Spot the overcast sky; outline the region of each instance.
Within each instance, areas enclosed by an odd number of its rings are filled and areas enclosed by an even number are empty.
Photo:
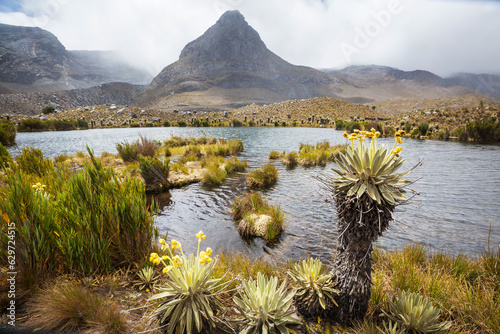
[[[129,61],[139,64],[155,75],[164,67],[177,60],[183,47],[208,29],[227,10],[238,9],[252,27],[258,31],[262,39],[270,50],[291,63],[319,68],[342,68],[352,65],[386,65],[405,70],[423,69],[444,76],[460,72],[485,73],[500,73],[500,1],[464,0],[460,1],[442,0],[176,0],[0,0],[0,23],[40,27],[53,33],[68,50],[115,50],[123,52]]]

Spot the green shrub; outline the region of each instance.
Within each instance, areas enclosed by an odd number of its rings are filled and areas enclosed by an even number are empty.
[[[33,118],[27,118],[21,120],[18,126],[18,131],[21,132],[41,131],[47,129],[46,124],[39,119]]]
[[[164,127],[170,127],[171,126],[169,121],[164,121],[163,124]]]
[[[339,119],[337,120],[335,120],[335,128],[336,130],[340,130],[345,128],[345,124],[343,120]]]
[[[42,113],[45,114],[50,114],[55,112],[55,107],[51,105],[45,105],[42,109]]]
[[[252,120],[251,119],[248,123],[249,128],[250,127],[252,127],[256,126],[256,122]]]
[[[140,127],[141,125],[137,122],[131,122],[130,125],[130,127],[135,128],[136,127]]]
[[[274,165],[270,164],[263,165],[263,167],[247,173],[246,182],[247,186],[251,188],[260,188],[264,187],[269,186],[277,182],[278,176],[278,171]]]
[[[429,124],[425,122],[422,123],[418,125],[418,130],[420,134],[420,135],[425,136],[427,133],[429,128]]]
[[[208,121],[205,120],[201,122],[201,126],[204,127],[209,127],[209,125]]]
[[[0,169],[4,169],[10,167],[13,162],[12,158],[9,152],[6,148],[1,142],[0,145]]]
[[[181,120],[182,121],[178,121],[178,126],[181,127],[186,127],[187,125],[187,123],[186,122]]]
[[[32,147],[26,147],[22,149],[22,154],[15,158],[17,165],[24,173],[30,174],[34,174],[40,176],[44,175],[48,172],[53,168],[53,164],[51,159],[44,159],[42,151],[40,149],[36,149]]]
[[[168,178],[170,169],[169,165],[170,161],[169,160],[161,161],[155,157],[146,157],[148,156],[139,158],[139,167],[141,175],[144,180],[146,186],[146,190],[151,191],[160,191],[168,189],[170,185]]]
[[[251,276],[249,280],[243,279],[242,282],[244,289],[238,291],[238,296],[234,296],[233,300],[237,306],[236,310],[242,318],[241,322],[244,327],[242,333],[262,333],[279,334],[290,333],[287,325],[298,324],[302,323],[296,319],[291,317],[293,310],[291,307],[293,300],[294,293],[287,293],[284,281],[278,288],[278,281],[277,277],[268,278],[259,272],[255,282]]]
[[[284,121],[282,121],[281,124],[281,126],[286,127],[287,125],[288,124]]]
[[[88,127],[88,122],[84,119],[78,119],[77,122],[77,127],[83,129],[88,129],[89,125]]]
[[[14,125],[11,121],[7,120],[4,120],[0,121],[0,144],[4,145],[5,146],[11,146],[15,144],[16,133],[16,129]]]
[[[125,140],[124,142],[116,144],[116,148],[120,156],[124,162],[130,162],[137,161],[139,152],[139,149],[137,145],[133,143],[129,143]]]
[[[243,126],[243,122],[241,122],[241,121],[237,119],[233,119],[231,122],[233,127],[239,127]]]
[[[148,121],[145,125],[145,127],[152,127],[155,125],[153,123],[149,122]]]

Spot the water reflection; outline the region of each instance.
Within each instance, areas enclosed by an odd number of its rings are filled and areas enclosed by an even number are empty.
[[[490,220],[493,224],[490,238],[491,246],[496,248],[500,242],[500,147],[449,142],[405,140],[403,155],[409,159],[403,169],[408,169],[423,158],[423,165],[411,174],[412,179],[422,178],[412,187],[421,193],[407,205],[397,207],[394,215],[395,221],[379,241],[379,247],[392,249],[411,242],[422,243],[435,249],[453,252],[477,253],[487,246]],[[231,201],[246,192],[244,172],[232,176],[220,187],[207,187],[196,183],[181,189],[174,189],[156,199],[161,209],[156,221],[162,233],[169,232],[169,236],[182,242],[184,248],[197,249],[195,234],[202,229],[207,235],[206,245],[216,249],[236,250],[254,256],[261,256],[270,260],[292,257],[297,258],[313,255],[328,260],[335,245],[336,212],[332,203],[324,202],[331,197],[317,177],[333,177],[330,166],[288,169],[277,161],[279,173],[278,184],[262,192],[264,197],[272,204],[281,206],[287,218],[287,224],[278,244],[268,245],[260,239],[242,240],[229,212]],[[40,147],[46,156],[53,157],[61,153],[69,154],[84,150],[87,143],[98,155],[105,151],[116,152],[115,143],[125,140],[131,141],[139,138],[139,133],[154,139],[161,140],[172,135],[189,136],[209,136],[242,139],[246,148],[238,158],[249,161],[249,170],[269,162],[268,155],[270,151],[296,151],[301,143],[314,143],[327,139],[333,144],[345,143],[341,132],[329,129],[287,128],[143,128],[138,129],[105,129],[65,132],[29,133],[19,133],[17,139],[19,145]],[[392,145],[393,139],[387,138],[378,141]]]

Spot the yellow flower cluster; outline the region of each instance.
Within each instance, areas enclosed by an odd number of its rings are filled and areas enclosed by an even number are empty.
[[[161,245],[161,250],[163,251],[169,248],[168,244],[166,243],[165,239],[160,239],[159,242]]]
[[[160,263],[161,261],[161,260],[160,256],[156,253],[151,253],[149,260],[151,262],[155,264],[156,265]]]
[[[199,231],[197,235],[196,233],[196,238],[200,240],[204,240],[206,239],[206,235],[201,231]]]
[[[44,185],[39,182],[33,185],[32,186],[33,190],[34,188],[36,192],[43,193],[45,191],[46,185]]]
[[[211,248],[207,248],[206,251],[202,251],[200,254],[200,258],[199,262],[201,263],[210,262],[212,261],[212,258],[210,258],[211,253],[212,255],[212,250]]]
[[[380,132],[379,132],[372,128],[370,131],[361,131],[354,128],[353,133],[349,134],[346,132],[342,135],[349,140],[350,140],[354,150],[354,141],[357,141],[358,146],[362,146],[363,141],[367,138],[371,138],[372,142],[371,149],[376,149],[376,139],[380,136]],[[396,141],[390,154],[396,154],[400,153],[403,149],[402,147],[395,147],[399,144],[403,143],[402,137],[406,132],[403,130],[398,130],[395,134]]]

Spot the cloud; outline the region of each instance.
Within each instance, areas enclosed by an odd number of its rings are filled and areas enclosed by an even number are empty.
[[[265,43],[272,51],[291,63],[321,68],[341,68],[354,64],[377,64],[397,67],[405,70],[424,69],[444,76],[457,72],[500,73],[500,41],[498,35],[500,28],[500,3],[496,1],[395,0],[181,0],[22,0],[13,11],[0,6],[0,22],[19,25],[38,26],[55,34],[67,49],[112,50],[120,51],[130,62],[145,68],[154,75],[167,65],[177,60],[182,48],[209,28],[226,10],[238,9],[258,32]]]

